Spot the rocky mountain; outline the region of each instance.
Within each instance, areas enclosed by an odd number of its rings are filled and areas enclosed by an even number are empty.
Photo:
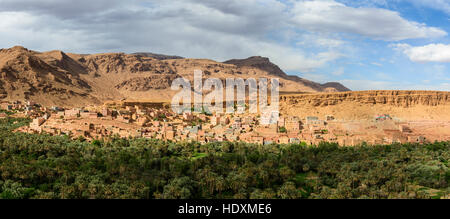
[[[260,71],[270,72],[271,75],[282,78],[286,80],[293,81],[303,85],[303,86],[310,87],[317,91],[322,92],[334,92],[351,91],[341,84],[336,82],[332,82],[324,84],[321,84],[304,79],[297,76],[292,76],[288,75],[284,72],[276,65],[271,62],[268,58],[259,56],[253,56],[255,57],[250,57],[246,59],[235,59],[223,62],[227,64],[232,64],[237,66],[241,68],[254,68],[262,70]]]
[[[346,87],[338,83],[320,84],[297,77],[287,75],[267,58],[261,57],[252,57],[240,60],[231,60],[223,63],[205,59],[189,59],[176,56],[170,56],[148,53],[127,54],[123,53],[87,54],[73,54],[60,51],[40,52],[33,51],[17,46],[12,48],[0,50],[0,99],[15,100],[33,100],[48,105],[76,106],[90,104],[100,104],[104,102],[125,99],[130,100],[166,102],[177,92],[170,89],[171,82],[178,77],[183,77],[193,81],[193,72],[198,69],[204,71],[204,77],[211,77],[223,79],[233,77],[245,78],[275,77],[280,78],[281,92],[309,92],[313,93],[322,92],[349,91]]]

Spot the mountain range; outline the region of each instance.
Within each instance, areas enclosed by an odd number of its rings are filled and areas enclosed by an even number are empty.
[[[235,59],[224,62],[219,62],[206,59],[194,59],[150,53],[135,53],[131,54],[119,53],[85,54],[76,54],[57,51],[40,52],[29,50],[20,46],[0,50],[0,99],[9,100],[32,100],[46,105],[73,106],[100,104],[106,101],[127,100],[166,102],[177,92],[170,89],[171,83],[174,79],[181,77],[193,80],[193,72],[198,69],[203,71],[203,76],[223,79],[228,78],[280,78],[280,92],[293,93],[302,93],[338,92],[350,90],[341,84],[334,82],[322,84],[311,81],[295,76],[289,76],[267,58],[256,56],[245,59]]]

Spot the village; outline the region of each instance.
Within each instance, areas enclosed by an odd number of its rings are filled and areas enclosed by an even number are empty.
[[[273,143],[280,144],[299,143],[303,142],[309,145],[316,145],[322,142],[334,142],[340,145],[351,146],[366,144],[370,145],[400,143],[419,143],[450,140],[450,135],[427,135],[410,127],[414,123],[396,121],[388,114],[375,115],[372,121],[344,121],[331,115],[320,118],[316,116],[310,116],[302,118],[280,114],[277,124],[267,125],[259,125],[259,114],[223,114],[191,113],[175,114],[169,107],[157,106],[147,106],[140,104],[129,103],[116,105],[90,106],[82,108],[76,108],[66,109],[55,106],[50,108],[44,107],[31,101],[1,102],[1,108],[0,119],[9,116],[6,112],[14,112],[13,116],[31,118],[32,122],[29,126],[20,128],[14,131],[30,133],[44,133],[52,135],[66,135],[74,139],[83,138],[89,141],[114,137],[128,138],[128,137],[157,139],[174,142],[193,141],[203,143],[228,141],[252,143],[264,145]]]

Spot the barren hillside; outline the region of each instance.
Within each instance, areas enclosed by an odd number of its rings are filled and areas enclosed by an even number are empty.
[[[85,68],[62,52],[55,51],[44,53],[40,53],[28,50],[22,47],[13,47],[13,48],[0,50],[0,98],[4,98],[12,100],[35,100],[45,104],[61,103],[62,104],[70,104],[74,102],[81,104],[94,103],[99,103],[98,99],[91,95],[92,88],[90,84],[81,78],[81,74],[87,74]]]
[[[281,92],[309,92],[313,93],[320,92],[349,91],[346,87],[337,83],[332,83],[323,85],[294,76],[288,76],[277,66],[264,57],[252,57],[241,60],[231,60],[224,63],[203,59],[187,59],[176,56],[167,56],[158,54],[144,53],[127,54],[123,53],[112,53],[85,55],[65,53],[61,51],[39,52],[29,50],[19,46],[0,50],[0,98],[10,100],[33,100],[46,105],[77,106],[89,104],[100,104],[106,101],[127,99],[132,101],[136,100],[145,101],[169,101],[175,92],[170,90],[171,81],[179,77],[184,77],[192,81],[194,70],[203,70],[205,77],[211,77],[223,79],[233,77],[245,78],[276,77],[280,78]]]

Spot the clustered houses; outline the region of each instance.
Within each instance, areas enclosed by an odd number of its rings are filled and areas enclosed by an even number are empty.
[[[111,108],[105,107],[94,107],[65,109],[57,107],[45,108],[31,102],[22,103],[18,102],[10,103],[1,103],[1,108],[5,110],[20,110],[24,115],[33,119],[29,127],[23,127],[17,130],[30,133],[46,133],[54,135],[67,135],[73,138],[83,137],[89,140],[105,138],[114,136],[125,137],[137,137],[152,138],[176,142],[183,141],[197,141],[203,143],[229,141],[241,141],[249,143],[266,144],[278,143],[283,144],[304,142],[311,145],[315,145],[321,142],[335,142],[341,145],[356,145],[366,142],[370,144],[385,144],[397,142],[425,142],[425,138],[419,135],[415,135],[411,129],[405,124],[399,125],[398,129],[384,129],[383,136],[377,136],[366,133],[350,133],[344,128],[342,123],[335,120],[334,116],[326,115],[322,121],[319,117],[309,116],[303,119],[295,116],[280,116],[278,122],[272,125],[260,125],[258,114],[219,114],[209,115],[198,113],[184,113],[180,115],[173,113],[170,109],[160,108],[147,108],[139,106],[131,106]],[[377,116],[377,121],[391,117],[384,116]],[[367,130],[373,128],[367,126]]]
[[[13,110],[27,110],[29,111],[37,104],[31,101],[27,101],[22,103],[23,102],[19,101],[9,102],[5,101],[0,103],[0,109],[8,111]]]

